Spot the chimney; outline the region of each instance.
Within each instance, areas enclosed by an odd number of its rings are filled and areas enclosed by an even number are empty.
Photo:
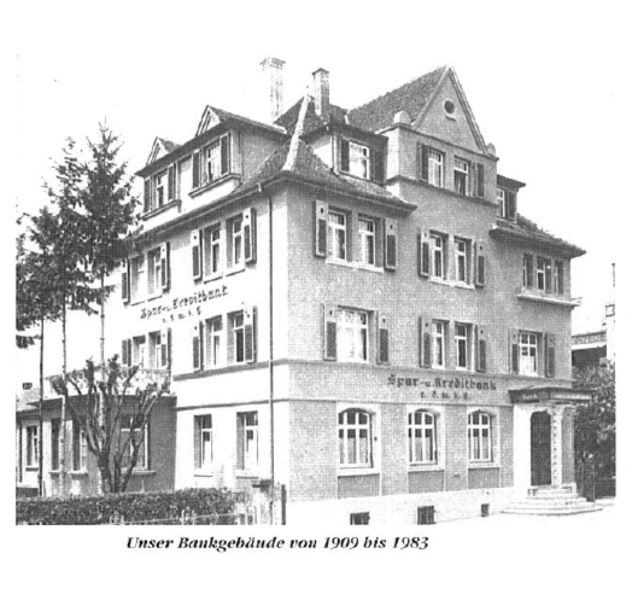
[[[329,72],[322,68],[320,68],[313,72],[313,93],[315,104],[315,110],[317,115],[321,117],[328,115],[330,106],[329,99]]]
[[[268,109],[269,117],[271,122],[275,121],[281,113],[283,109],[283,68],[286,61],[273,57],[267,57],[261,63],[263,77],[264,91],[267,97]]]

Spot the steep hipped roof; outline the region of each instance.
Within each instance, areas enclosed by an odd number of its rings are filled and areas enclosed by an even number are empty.
[[[274,124],[265,123],[213,106],[207,105],[203,111],[196,132],[196,137],[202,134],[216,125],[221,122],[229,122],[227,121],[237,122],[255,127],[260,129],[264,129],[278,133],[285,133],[285,129],[281,126]]]
[[[331,121],[345,123],[346,119],[347,110],[336,105],[330,104],[328,112],[324,115],[320,116],[316,114],[314,99],[309,95],[307,110],[303,125],[303,135],[309,134],[313,131],[322,127]],[[293,134],[297,122],[300,109],[303,100],[301,99],[291,106],[287,111],[277,118],[275,124],[284,127],[289,135]]]
[[[352,125],[372,131],[378,131],[392,124],[394,115],[400,111],[406,111],[413,123],[427,105],[444,74],[450,67],[442,66],[378,97],[363,105],[349,111],[349,120]]]

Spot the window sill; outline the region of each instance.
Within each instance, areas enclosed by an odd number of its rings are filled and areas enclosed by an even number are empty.
[[[223,276],[227,276],[225,277],[231,276],[238,273],[244,272],[246,269],[245,265],[239,265],[239,266],[231,268],[226,269],[226,271],[224,271]]]
[[[131,475],[134,476],[152,476],[156,474],[155,470],[140,468],[142,469],[136,469],[136,468],[132,471]]]
[[[198,470],[194,471],[194,477],[205,478],[213,478],[216,474],[211,472],[206,472],[202,470]]]
[[[450,280],[433,276],[431,276],[427,279],[432,283],[434,283],[451,287],[472,290],[476,289],[473,284],[465,283],[460,281]]]
[[[349,261],[328,257],[325,262],[328,264],[344,267],[356,271],[360,270],[377,273],[384,273],[384,268],[359,262],[353,261]]]
[[[68,474],[71,477],[76,478],[87,477],[89,474],[87,470],[80,470],[76,471],[69,471]]]
[[[494,469],[500,467],[499,463],[495,462],[491,462],[483,461],[479,462],[471,461],[468,464],[468,470],[483,469]]]
[[[38,466],[25,466],[25,470],[29,472],[36,472],[39,470]]]
[[[420,463],[416,464],[409,464],[408,469],[409,473],[420,472],[429,472],[444,471],[446,467],[442,464],[425,464]]]
[[[141,220],[146,220],[165,212],[166,212],[173,207],[179,207],[181,203],[181,200],[175,199],[160,207],[149,211],[141,215]]]
[[[150,295],[147,296],[146,301],[150,301],[155,300],[161,297],[162,296],[162,292],[160,293],[154,294],[150,296]]]
[[[337,475],[340,477],[349,477],[367,475],[379,475],[379,470],[374,467],[339,467]]]
[[[195,188],[189,192],[189,196],[193,198],[200,195],[209,190],[233,178],[239,178],[239,176],[230,172],[217,178],[202,184]]]
[[[211,282],[216,281],[224,277],[225,273],[222,271],[201,279],[198,279],[197,281],[205,284]]]
[[[540,292],[533,289],[524,288],[520,288],[516,296],[520,299],[534,302],[538,302],[556,305],[568,307],[575,307],[580,306],[581,302],[578,300],[569,299],[552,294],[548,294],[545,292]]]
[[[252,479],[250,478],[259,478],[260,476],[261,475],[257,472],[248,470],[243,470],[237,469],[235,472],[235,477]]]

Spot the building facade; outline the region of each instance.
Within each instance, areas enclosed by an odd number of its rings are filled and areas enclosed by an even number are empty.
[[[121,276],[121,355],[124,363],[170,369],[175,400],[175,487],[222,486],[246,490],[264,513],[286,523],[417,523],[497,512],[536,487],[573,488],[572,406],[584,396],[571,390],[570,260],[584,251],[540,229],[517,211],[521,182],[499,174],[495,148],[485,142],[454,70],[444,66],[353,110],[343,109],[330,101],[328,72],[314,71],[312,91],[282,113],[282,61],[270,58],[262,63],[268,80],[271,121],[265,124],[207,105],[193,138],[180,145],[156,137],[147,164],[137,173],[144,181],[143,222]]]

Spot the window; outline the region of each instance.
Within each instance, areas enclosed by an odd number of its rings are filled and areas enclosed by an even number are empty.
[[[147,292],[150,297],[160,294],[161,288],[161,263],[160,248],[157,248],[147,253],[148,272],[147,287]]]
[[[431,412],[424,410],[418,410],[408,415],[408,427],[409,463],[432,464],[437,462],[436,424],[435,417]]]
[[[154,181],[154,205],[152,208],[156,209],[161,207],[164,205],[165,193],[165,178],[166,172],[163,172],[155,176]]]
[[[350,513],[350,525],[368,525],[370,520],[370,512],[363,512],[359,513]]]
[[[359,217],[360,248],[361,262],[367,265],[376,265],[376,260],[375,244],[376,236],[376,225],[375,220],[363,217]]]
[[[81,428],[79,424],[74,421],[72,423],[72,470],[77,472],[81,471],[85,471],[87,463],[87,441],[85,431]]]
[[[137,336],[132,339],[132,365],[138,365],[143,369],[146,365],[145,347],[146,341],[145,336]]]
[[[59,470],[60,445],[60,421],[59,417],[51,420],[51,470]]]
[[[455,328],[456,369],[470,370],[472,364],[471,357],[471,342],[472,338],[471,333],[471,326],[466,324],[456,323]]]
[[[195,417],[195,424],[196,438],[195,442],[196,452],[196,469],[206,470],[211,466],[213,459],[213,441],[212,416],[208,414],[206,415],[200,415]]]
[[[528,288],[532,288],[534,283],[533,262],[533,256],[530,254],[523,254],[523,286]]]
[[[471,279],[470,272],[471,242],[465,239],[455,238],[454,245],[455,243],[455,269],[457,281],[469,284]]]
[[[121,446],[126,448],[123,457],[123,467],[125,468],[129,466],[133,453],[133,448],[134,444],[138,445],[138,451],[135,469],[149,469],[147,422],[143,427],[139,427],[137,417],[130,415],[121,417],[121,425],[120,429],[121,439]]]
[[[149,334],[149,348],[148,365],[150,369],[159,369],[162,367],[161,344],[161,332],[153,332]]]
[[[492,460],[491,445],[491,415],[480,411],[476,411],[468,415],[468,438],[469,460],[480,462],[486,461],[488,462]]]
[[[252,471],[256,469],[258,465],[258,412],[238,413],[238,432],[239,468],[246,471]]]
[[[230,267],[237,268],[243,264],[243,239],[242,218],[241,215],[232,219],[227,222],[228,234],[228,263]]]
[[[432,257],[432,275],[437,278],[446,278],[446,274],[445,263],[446,259],[445,244],[446,240],[444,235],[433,233],[430,236],[430,242]]]
[[[418,507],[417,512],[417,524],[422,525],[435,524],[435,507],[432,505],[428,506],[424,506]]]
[[[519,353],[519,374],[532,375],[537,374],[538,356],[538,335],[534,333],[522,332],[520,334]]]
[[[222,319],[220,316],[207,320],[205,329],[206,335],[206,350],[204,355],[206,359],[207,367],[216,367],[221,365],[221,345],[222,323]],[[243,349],[243,342],[242,344],[242,351]]]
[[[444,187],[444,154],[438,151],[430,148],[428,150],[428,183],[435,186],[440,187]]]
[[[220,176],[222,172],[220,142],[217,140],[206,149],[206,173],[208,181],[212,181]]]
[[[142,254],[131,259],[131,303],[140,300],[144,297],[145,277],[145,259]]]
[[[536,260],[536,281],[538,290],[547,292],[551,292],[552,288],[552,262],[550,258],[538,256]]]
[[[349,309],[340,309],[338,321],[338,359],[343,361],[360,362],[366,362],[368,359],[368,324],[369,318],[367,312]]]
[[[432,358],[432,366],[441,368],[445,367],[445,358],[446,354],[445,339],[446,323],[442,321],[432,321],[432,343],[433,347]]]
[[[370,178],[370,150],[367,146],[351,141],[343,139],[341,142],[341,170],[357,177],[368,179]]]
[[[555,260],[555,275],[554,280],[555,284],[555,288],[554,290],[556,294],[560,295],[564,294],[564,263],[560,260]]]
[[[497,188],[496,196],[497,200],[497,215],[500,217],[506,217],[507,214],[506,209],[506,203],[505,190],[501,189],[502,188]]]
[[[230,318],[232,337],[232,343],[233,349],[232,358],[232,362],[237,363],[241,363],[245,362],[245,335],[244,316],[243,311],[241,312],[232,314]]]
[[[470,185],[470,165],[468,161],[455,157],[454,172],[454,186],[455,192],[462,195],[466,195],[469,193]]]
[[[39,463],[39,430],[37,426],[26,426],[27,447],[26,466],[29,467],[37,467]]]
[[[328,218],[328,238],[329,236],[328,251],[329,255],[334,259],[347,260],[346,235],[346,214],[333,211],[329,211]]]
[[[206,229],[203,234],[204,275],[208,277],[219,274],[221,266],[221,229],[220,225],[216,225]]]
[[[357,409],[349,409],[339,413],[338,435],[339,437],[339,465],[347,467],[368,467],[372,466],[372,454],[371,415],[367,412]]]

